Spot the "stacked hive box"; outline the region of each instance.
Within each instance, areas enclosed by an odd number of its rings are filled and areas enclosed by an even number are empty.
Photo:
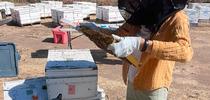
[[[73,99],[80,100],[89,100],[89,98],[92,98],[97,97],[97,74],[98,76],[97,68],[96,64],[95,64],[93,59],[89,50],[73,50],[65,49],[67,50],[62,49],[64,50],[49,50],[48,57],[48,61],[46,67],[46,80],[48,95],[48,99],[52,99],[56,97],[60,94],[62,95],[62,99],[65,100],[75,100]]]
[[[198,11],[194,9],[185,9],[185,11],[189,18],[189,22],[192,24],[197,24],[198,22],[199,15],[199,11]]]
[[[64,5],[64,7],[57,9],[56,8],[51,10],[53,22],[58,23],[59,23],[59,20],[64,18],[65,19],[71,21],[81,21],[90,14],[95,14],[96,12],[96,3],[84,2],[74,2],[74,4]]]
[[[62,2],[56,1],[43,1],[40,3],[31,4],[29,5],[35,7],[39,9],[41,13],[40,12],[41,15],[39,16],[44,17],[51,17],[52,16],[51,13],[51,9],[60,8],[62,8],[63,4]]]
[[[40,3],[44,3],[52,6],[50,7],[52,8],[56,7],[54,8],[61,7],[63,6],[63,2],[59,1],[43,1]]]
[[[81,14],[79,9],[77,9],[66,7],[62,7],[64,8],[57,9],[53,9],[51,10],[53,22],[58,23],[59,23],[59,20],[64,18],[65,19],[69,20],[70,21],[79,20],[83,20],[83,18],[82,14]]]
[[[8,2],[0,2],[0,10],[3,9],[7,12],[5,12],[6,15],[10,15],[11,14],[10,9],[10,8],[14,8],[14,3]]]
[[[0,20],[2,20],[2,14],[0,12]]]
[[[74,4],[78,5],[75,7],[79,7],[81,9],[83,10],[81,10],[84,17],[86,17],[90,14],[96,14],[96,3],[86,2],[74,2]]]
[[[124,20],[119,11],[118,7],[105,7],[103,10],[103,20],[109,22],[116,22],[123,21]]]
[[[40,15],[40,10],[34,7],[26,6],[21,6],[17,7],[13,8],[15,9],[11,9],[11,13],[13,21],[17,23],[22,26],[22,25],[35,23],[40,22],[41,22]]]
[[[187,15],[188,15],[190,22],[190,23],[195,24],[196,24],[200,21],[198,20],[209,20],[210,18],[210,4],[208,3],[190,3],[188,7],[183,10],[185,10]]]
[[[101,19],[108,22],[116,22],[123,21],[124,20],[119,11],[118,7],[110,6],[98,6],[97,8],[96,15],[97,19]]]

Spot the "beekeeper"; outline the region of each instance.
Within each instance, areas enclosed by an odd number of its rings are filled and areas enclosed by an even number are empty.
[[[116,56],[121,57],[127,57],[128,55],[132,55],[138,59],[138,66],[133,66],[133,64],[124,61],[123,66],[123,77],[124,81],[127,85],[127,100],[167,100],[168,90],[172,81],[172,72],[176,62],[186,62],[191,60],[193,54],[189,32],[189,25],[188,18],[183,10],[187,4],[187,0],[118,0],[118,6],[122,15],[125,19],[126,23],[119,28],[117,35],[113,35],[115,40],[119,41],[108,46],[108,49],[112,51]]]

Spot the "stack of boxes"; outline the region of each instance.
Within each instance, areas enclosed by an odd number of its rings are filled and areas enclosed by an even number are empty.
[[[17,6],[19,7],[15,7],[14,9],[11,9],[11,14],[13,21],[22,26],[22,25],[35,23],[40,22],[41,22],[40,15],[40,10],[38,8],[29,6]]]
[[[95,14],[96,12],[96,3],[86,2],[74,2],[74,4],[72,4],[64,5],[64,7],[56,9],[56,8],[51,10],[53,22],[55,23],[59,23],[60,18],[61,19],[65,19],[71,21],[78,21],[80,22],[89,15],[91,14]]]
[[[104,21],[111,22],[117,22],[124,21],[123,17],[122,17],[118,8],[119,7],[113,6],[98,6],[97,8],[96,15],[97,19],[100,19]]]
[[[210,4],[206,3],[190,3],[189,6],[184,9],[189,18],[190,23],[193,24],[199,24],[197,23],[201,20],[207,20],[207,22],[210,18]]]
[[[66,7],[62,7],[64,8],[57,9],[53,9],[51,10],[53,22],[55,23],[59,23],[60,19],[66,19],[70,21],[79,20],[83,20],[83,18],[82,14],[81,14],[79,9],[77,9]]]
[[[64,50],[49,50],[48,55],[48,60],[45,71],[46,71],[46,82],[47,86],[48,98],[50,100],[55,98],[59,95],[62,95],[62,99],[65,100],[98,100],[99,98],[99,93],[97,90],[97,82],[98,72],[96,64],[95,64],[93,59],[89,50],[78,49],[72,50],[66,49],[62,49]],[[100,100],[102,98],[104,97],[100,97]]]
[[[43,1],[40,3],[31,4],[29,5],[35,7],[39,9],[41,13],[40,12],[41,15],[39,16],[44,17],[51,17],[51,9],[60,8],[62,8],[63,4],[62,2],[56,1]]]
[[[8,15],[10,15],[11,14],[10,9],[10,8],[14,8],[14,3],[8,2],[0,2],[0,10],[3,9],[5,10],[5,14]]]
[[[83,17],[86,17],[90,14],[96,14],[96,6],[97,4],[96,3],[88,2],[74,2],[74,4],[78,5],[74,7],[76,7],[80,8],[82,12],[81,12],[83,15]]]

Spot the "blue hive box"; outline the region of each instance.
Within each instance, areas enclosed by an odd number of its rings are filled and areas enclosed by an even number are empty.
[[[11,43],[8,43],[0,42],[0,77],[8,77],[17,76],[18,72],[18,60],[20,57],[17,52],[16,49],[15,44]]]

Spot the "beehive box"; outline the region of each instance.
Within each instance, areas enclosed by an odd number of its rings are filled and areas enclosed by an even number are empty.
[[[0,20],[2,20],[2,14],[0,12]]]
[[[205,20],[209,20],[210,18],[210,3],[190,3],[188,9],[191,9],[196,10],[199,15],[198,19]]]
[[[81,10],[82,8],[82,13],[84,16],[85,17],[86,17],[90,14],[96,14],[96,6],[97,4],[96,3],[88,2],[81,2],[75,1],[74,4],[78,5],[75,7],[80,7]]]
[[[83,20],[84,17],[81,12],[81,9],[76,9],[68,7],[62,7],[64,8],[54,9],[51,10],[53,22],[58,23],[59,23],[60,19],[66,19],[70,21],[79,20]]]
[[[103,12],[103,20],[105,21],[112,22],[116,22],[123,21],[124,20],[119,11],[118,7],[104,7]]]
[[[52,16],[51,13],[51,9],[62,8],[63,4],[62,2],[54,1],[56,2],[50,1],[44,1],[40,3],[31,4],[29,5],[37,8],[40,10],[40,14],[42,14],[39,16],[44,17],[51,17]]]
[[[46,66],[46,81],[48,89],[48,98],[51,99],[56,97],[57,95],[62,94],[64,100],[75,99],[81,99],[95,97],[97,96],[97,67],[91,55],[89,50],[85,50],[79,49],[75,50],[64,49],[60,50],[49,50],[47,63]]]
[[[61,1],[42,1],[40,2],[46,4],[51,5],[51,8],[58,8],[63,6],[63,2]]]
[[[38,98],[38,100],[48,100],[47,92],[46,81],[44,77],[40,77],[36,78],[21,80],[16,80],[3,82],[3,88],[4,100],[32,100],[32,96],[36,95]],[[78,100],[105,100],[105,93],[103,89],[98,86],[97,91],[97,95],[96,97],[81,99],[75,99]],[[60,100],[60,99],[56,97],[52,100]]]
[[[102,10],[102,6],[97,6],[96,11],[96,17],[97,19],[101,19],[102,21],[102,15],[103,17],[102,13],[103,15]]]
[[[27,6],[19,6],[13,9],[11,9],[12,15],[11,13],[13,20],[14,21],[20,25],[22,26],[22,25],[35,23],[40,22],[41,22],[40,10],[35,7]]]
[[[199,19],[199,11],[194,9],[185,9],[185,11],[186,13],[189,18],[189,22],[192,24],[197,24]]]
[[[205,6],[201,6],[199,13],[200,11],[199,15],[200,13],[199,18],[199,19],[208,20],[210,19],[210,7]]]
[[[14,4],[15,3],[7,2],[0,2],[0,9],[5,9],[6,12],[5,13],[6,15],[10,15],[11,13],[10,9],[15,7]]]
[[[86,2],[74,2],[74,4],[63,5],[66,7],[74,8],[76,10],[80,10],[79,13],[80,11],[80,15],[81,13],[83,18],[84,18],[91,14],[96,14],[96,3]]]
[[[114,6],[97,6],[96,15],[97,19],[101,19],[108,22],[117,22],[124,21],[124,20],[119,11],[118,7]]]

